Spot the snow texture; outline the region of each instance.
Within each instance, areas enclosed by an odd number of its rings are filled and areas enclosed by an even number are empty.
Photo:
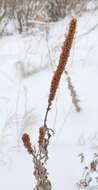
[[[21,135],[25,132],[29,133],[33,143],[36,144],[37,140],[38,128],[43,124],[43,120],[47,104],[50,84],[52,76],[58,62],[61,48],[68,29],[68,24],[71,19],[68,17],[56,23],[49,26],[48,34],[40,32],[32,35],[16,35],[4,37],[0,39],[0,190],[30,190],[34,188],[33,166],[31,158],[26,152],[21,141]],[[87,158],[90,158],[93,153],[97,151],[98,145],[98,91],[97,87],[98,83],[98,60],[97,56],[98,48],[98,42],[97,38],[98,32],[98,24],[97,22],[98,14],[97,10],[93,12],[86,13],[81,17],[78,18],[78,25],[76,34],[70,57],[68,62],[67,69],[72,80],[80,100],[81,109],[80,113],[77,114],[71,101],[70,93],[67,88],[66,76],[63,74],[57,94],[48,118],[48,123],[49,127],[53,128],[55,132],[54,138],[51,142],[49,153],[50,156],[48,164],[48,169],[54,190],[62,189],[63,190],[68,189],[72,190],[77,189],[76,183],[81,178],[81,165],[78,156],[81,152],[85,153]]]

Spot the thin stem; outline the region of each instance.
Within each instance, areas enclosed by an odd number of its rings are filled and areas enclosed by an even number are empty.
[[[47,122],[48,113],[50,109],[50,105],[48,105],[45,115],[44,122],[44,127],[47,128],[46,122]]]

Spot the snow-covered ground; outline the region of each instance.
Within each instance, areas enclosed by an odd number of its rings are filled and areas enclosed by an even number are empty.
[[[33,168],[31,157],[27,153],[22,145],[21,136],[25,131],[29,133],[35,145],[37,140],[38,129],[43,123],[44,116],[46,108],[50,84],[52,76],[58,62],[61,47],[68,29],[68,24],[71,18],[65,18],[65,19],[55,24],[51,24],[48,36],[48,44],[46,34],[36,33],[33,35],[24,36],[16,35],[5,37],[0,39],[0,190],[23,190],[32,190],[34,185]],[[72,80],[80,100],[81,112],[77,114],[71,101],[70,93],[68,89],[65,74],[62,78],[56,97],[49,115],[48,122],[49,127],[54,129],[55,133],[54,139],[51,142],[49,150],[50,156],[48,163],[48,169],[54,190],[77,189],[76,185],[82,174],[82,167],[78,155],[79,153],[83,152],[88,160],[92,157],[93,153],[98,151],[98,115],[97,117],[98,109],[98,103],[97,99],[98,95],[98,91],[97,87],[98,81],[98,65],[97,61],[98,43],[97,37],[98,31],[98,26],[97,21],[98,15],[98,11],[86,13],[78,19],[78,23],[77,30],[71,53],[67,67],[67,69]]]

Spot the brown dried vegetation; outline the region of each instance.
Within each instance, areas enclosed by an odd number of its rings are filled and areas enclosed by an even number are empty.
[[[50,92],[48,100],[48,105],[45,117],[44,124],[45,126],[47,119],[48,113],[52,104],[53,99],[54,100],[57,89],[58,88],[61,77],[62,74],[64,70],[67,63],[70,52],[72,45],[72,44],[74,37],[76,29],[77,24],[77,20],[74,18],[73,18],[70,23],[69,28],[69,30],[66,38],[64,42],[64,43],[60,57],[59,63],[55,72],[52,79],[50,88]]]
[[[94,153],[94,157],[88,165],[86,165],[85,162],[85,158],[82,152],[79,156],[81,160],[81,163],[84,163],[83,165],[85,164],[85,166],[83,169],[83,173],[81,178],[77,184],[77,185],[79,188],[80,189],[98,189],[98,154],[96,153]],[[95,184],[95,186],[93,186],[93,181]]]
[[[29,135],[25,133],[22,137],[22,140],[26,149],[27,149],[28,153],[32,155],[34,166],[34,175],[36,179],[37,184],[35,189],[38,190],[52,190],[52,188],[50,180],[48,178],[48,174],[47,170],[45,166],[46,162],[48,159],[48,146],[50,142],[51,137],[54,135],[54,131],[50,128],[49,129],[46,123],[48,114],[48,113],[52,104],[53,99],[54,101],[55,96],[60,80],[62,74],[65,68],[65,66],[67,63],[67,62],[70,52],[76,29],[77,20],[74,18],[73,18],[70,23],[69,30],[68,34],[64,43],[60,57],[59,63],[53,77],[50,88],[50,92],[48,100],[48,108],[47,108],[44,120],[44,124],[43,126],[39,128],[38,146],[36,149],[33,145],[33,148],[31,144]]]

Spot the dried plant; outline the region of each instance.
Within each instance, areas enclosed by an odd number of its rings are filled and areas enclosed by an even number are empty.
[[[25,147],[30,155],[32,155],[33,159],[34,167],[34,173],[33,173],[36,179],[37,183],[37,184],[34,190],[52,190],[52,188],[50,180],[48,178],[48,173],[46,167],[45,169],[45,164],[48,159],[48,154],[47,147],[49,143],[49,139],[51,136],[50,132],[49,134],[48,132],[48,138],[44,137],[46,136],[43,137],[43,133],[44,129],[42,128],[40,128],[39,131],[40,131],[39,144],[39,149],[37,150],[34,146],[32,147],[30,140],[30,138],[28,134],[27,133],[23,134],[22,139]],[[42,139],[40,142],[41,137]],[[44,134],[45,136],[45,131]]]
[[[78,183],[77,184],[78,188],[81,189],[90,189],[88,190],[93,189],[98,189],[98,154],[96,153],[94,153],[94,157],[93,158],[87,166],[85,163],[85,158],[83,153],[79,154],[79,155],[81,163],[84,163],[83,172],[82,176]],[[93,184],[94,181],[94,186]]]
[[[48,146],[50,142],[51,137],[54,135],[54,131],[50,128],[48,128],[47,124],[46,124],[48,112],[49,112],[53,99],[54,100],[56,92],[57,89],[60,81],[61,76],[65,68],[69,55],[73,40],[76,28],[77,19],[73,18],[70,23],[68,35],[67,36],[63,46],[59,62],[57,69],[54,74],[51,84],[50,88],[50,92],[48,100],[48,108],[47,108],[44,120],[44,122],[43,126],[39,128],[39,135],[38,142],[38,146],[36,149],[33,145],[33,148],[31,144],[29,135],[25,133],[22,137],[22,140],[26,149],[27,149],[28,153],[32,155],[33,159],[34,167],[34,175],[36,179],[37,184],[35,188],[35,190],[52,190],[52,186],[50,181],[48,178],[48,173],[46,167],[45,169],[45,165],[48,159]]]
[[[31,144],[29,135],[25,133],[24,135],[23,133],[22,140],[23,142],[25,147],[27,150],[29,154],[33,154],[32,144],[31,146]]]
[[[66,77],[67,75],[67,80],[68,88],[71,94],[72,100],[72,102],[77,112],[80,112],[81,110],[79,103],[80,101],[78,97],[77,93],[73,85],[71,78],[68,73],[69,72],[65,71]]]
[[[76,29],[77,21],[75,18],[73,18],[70,23],[69,30],[68,34],[64,42],[64,43],[60,57],[59,63],[52,79],[51,83],[50,92],[48,100],[48,105],[45,117],[44,124],[45,126],[47,119],[48,113],[50,109],[53,99],[54,100],[57,89],[58,88],[61,77],[62,74],[65,68],[65,66],[67,63],[68,58],[70,53],[71,48],[75,33]]]

